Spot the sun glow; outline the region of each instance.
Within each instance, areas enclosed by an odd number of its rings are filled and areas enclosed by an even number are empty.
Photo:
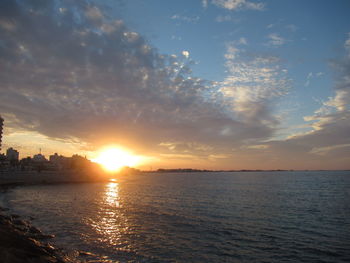
[[[115,172],[126,166],[133,167],[139,164],[141,160],[139,156],[134,155],[127,151],[119,148],[111,147],[113,148],[107,148],[100,151],[97,158],[93,159],[93,161],[102,165],[104,169],[111,172]]]

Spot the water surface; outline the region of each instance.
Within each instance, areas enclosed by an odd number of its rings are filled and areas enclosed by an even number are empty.
[[[81,250],[96,254],[90,258],[102,262],[346,262],[350,262],[350,172],[326,172],[264,172],[148,174],[119,178],[109,183],[35,186],[16,188],[5,195],[3,202],[17,213],[34,218],[33,223],[46,232],[56,235],[55,244],[68,250]]]

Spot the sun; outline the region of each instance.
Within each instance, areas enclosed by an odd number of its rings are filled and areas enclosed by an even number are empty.
[[[115,147],[109,147],[100,151],[97,157],[98,158],[93,159],[94,162],[98,163],[103,166],[104,169],[110,172],[114,172],[118,171],[123,167],[127,166],[132,167],[137,165],[140,161],[140,157],[132,154],[129,152],[123,149]]]

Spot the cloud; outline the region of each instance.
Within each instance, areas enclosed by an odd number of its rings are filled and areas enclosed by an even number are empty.
[[[322,72],[315,73],[311,72],[309,73],[308,74],[306,78],[306,82],[304,84],[305,87],[308,87],[310,85],[310,81],[315,78],[318,78],[324,75],[324,73]]]
[[[348,52],[348,56],[350,56],[350,33],[348,33],[348,38],[345,42],[344,46],[347,52]]]
[[[324,104],[325,107],[333,107],[337,110],[341,112],[347,110],[349,104],[350,98],[350,94],[349,90],[342,89],[336,91],[336,95],[333,97],[332,97],[327,101]]]
[[[0,73],[1,85],[0,109],[11,129],[37,132],[50,138],[68,141],[75,140],[85,142],[93,147],[106,143],[117,143],[144,151],[157,151],[160,143],[172,141],[186,143],[196,153],[200,151],[196,145],[208,144],[216,149],[212,154],[220,154],[219,149],[228,151],[235,145],[239,145],[244,141],[267,137],[274,131],[264,121],[270,113],[263,99],[257,99],[249,122],[241,119],[244,102],[242,98],[244,91],[252,97],[253,89],[248,87],[247,93],[241,86],[235,90],[233,76],[227,78],[220,87],[215,83],[193,76],[191,69],[194,62],[189,59],[189,52],[185,50],[180,56],[161,54],[146,41],[143,36],[128,29],[122,20],[113,20],[104,8],[92,6],[89,2],[80,1],[76,6],[70,1],[45,2],[27,1],[2,1],[0,8],[2,44],[0,46],[0,62],[3,66]],[[255,122],[253,116],[259,117],[259,111],[263,119]],[[253,105],[253,101],[248,100],[246,105]],[[230,57],[228,60],[233,60],[234,48]],[[203,156],[210,154],[202,149]],[[261,73],[272,74],[261,69]],[[252,70],[247,66],[244,70]]]
[[[220,15],[216,17],[215,21],[220,23],[223,22],[227,22],[232,20],[233,19],[232,16],[228,15]]]
[[[188,16],[177,14],[176,14],[171,17],[172,20],[178,20],[190,23],[197,23],[199,21],[200,17],[198,16]]]
[[[350,149],[350,144],[344,144],[340,145],[335,145],[324,147],[314,148],[309,152],[313,154],[326,155],[330,153],[332,151],[343,148],[347,148]]]
[[[226,22],[232,22],[237,24],[237,23],[241,22],[241,18],[237,17],[238,16],[226,15],[218,15],[215,19],[215,21],[219,23]]]
[[[88,19],[95,21],[99,21],[103,19],[104,17],[101,11],[98,7],[94,6],[88,6],[86,9],[85,14]],[[61,10],[67,10],[63,8],[62,8],[58,10],[61,12],[63,11]]]
[[[12,131],[31,131],[61,142],[78,142],[90,150],[107,143],[116,143],[159,158],[166,158],[170,161],[179,160],[196,160],[201,167],[209,167],[215,162],[220,162],[223,168],[231,168],[233,161],[242,168],[251,167],[253,160],[259,160],[259,168],[294,168],[345,167],[350,161],[349,153],[350,115],[349,111],[350,93],[350,60],[347,37],[344,45],[347,52],[342,60],[333,61],[332,66],[336,72],[334,94],[313,114],[304,119],[310,123],[312,131],[279,141],[271,139],[280,128],[279,119],[276,115],[276,105],[289,91],[290,81],[278,58],[261,54],[253,54],[245,51],[247,40],[243,38],[227,44],[225,56],[226,76],[223,81],[213,82],[193,76],[191,69],[194,63],[189,57],[190,53],[184,49],[180,56],[161,54],[140,34],[129,29],[122,20],[112,18],[107,9],[93,5],[88,1],[73,5],[71,1],[26,1],[0,1],[0,32],[2,39],[0,46],[1,81],[0,112],[5,118],[7,127]],[[322,74],[312,72],[312,77]]]
[[[310,83],[310,79],[313,77],[313,73],[311,71],[307,76],[306,81],[304,85],[306,87],[308,87]]]
[[[298,28],[297,26],[293,24],[290,24],[285,27],[292,32],[296,32]]]
[[[171,40],[176,40],[180,41],[183,39],[181,38],[183,37],[179,36],[172,35],[171,38]]]
[[[336,110],[337,114],[341,114],[349,111],[350,97],[350,50],[347,45],[350,45],[350,33],[349,33],[344,45],[346,53],[343,59],[337,61],[333,61],[331,65],[336,73],[336,77],[335,96],[329,98],[317,112],[317,113],[322,112],[332,112],[332,110],[327,110],[325,111],[322,109],[331,107]],[[322,72],[318,72],[318,76],[322,76]],[[317,118],[318,115],[314,117]]]
[[[202,6],[203,8],[207,8],[208,6],[208,0],[202,0]]]
[[[242,37],[236,42],[239,44],[243,45],[247,45],[248,43],[246,38]]]
[[[312,115],[304,117],[305,121],[310,122],[311,131],[292,136],[285,140],[268,142],[270,151],[268,155],[271,159],[275,159],[280,162],[285,162],[282,160],[289,157],[290,165],[298,166],[302,168],[315,169],[349,169],[350,157],[350,112],[349,108],[350,102],[350,60],[349,51],[346,49],[346,53],[342,59],[334,60],[331,65],[335,73],[335,84],[334,89],[335,95],[329,98],[327,101],[323,102],[321,107],[315,111]],[[309,78],[323,76],[321,72],[315,74],[311,72],[308,75]],[[345,42],[345,47],[350,38],[349,36]],[[307,164],[303,164],[303,160],[307,160]],[[282,158],[277,156],[284,156]]]
[[[221,90],[229,100],[227,103],[232,109],[235,115],[240,120],[252,124],[259,124],[267,130],[270,130],[278,124],[278,120],[271,114],[272,101],[277,98],[287,94],[289,87],[289,81],[285,72],[278,64],[278,58],[257,55],[248,60],[242,58],[247,57],[242,50],[238,48],[232,43],[227,44],[227,52],[225,55],[228,75],[222,83]],[[228,134],[230,130],[223,130],[223,134]]]
[[[269,40],[268,44],[274,46],[280,46],[286,43],[286,40],[278,34],[277,33],[273,33],[268,35]]]
[[[223,8],[233,11],[234,10],[247,9],[256,10],[260,10],[258,11],[264,10],[264,4],[260,2],[253,2],[245,0],[212,0],[212,3],[217,6]]]
[[[182,50],[182,54],[185,58],[189,58],[190,53],[188,51],[184,50],[183,52]]]

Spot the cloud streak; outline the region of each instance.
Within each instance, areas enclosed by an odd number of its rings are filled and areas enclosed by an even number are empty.
[[[176,14],[171,17],[172,20],[177,20],[186,22],[191,23],[197,23],[199,21],[200,17],[198,16],[187,16],[179,14]]]
[[[260,10],[258,11],[264,10],[264,4],[260,2],[255,2],[244,0],[212,0],[212,3],[217,6],[219,7],[233,11],[234,10],[248,9],[255,10]]]
[[[272,33],[268,35],[268,40],[269,38],[268,45],[269,45],[277,47],[280,46],[284,45],[286,43],[286,39],[285,39],[278,34],[276,33]]]
[[[241,120],[245,122],[258,123],[267,129],[274,127],[278,122],[276,118],[272,116],[270,109],[273,107],[273,99],[280,97],[287,94],[290,84],[286,74],[286,70],[281,69],[278,63],[279,59],[276,57],[257,55],[248,60],[243,58],[248,56],[234,44],[230,43],[227,47],[227,52],[225,56],[227,60],[226,65],[228,75],[222,84],[221,90],[229,100],[228,104],[230,104],[236,116]]]
[[[334,60],[331,65],[335,73],[335,88],[334,86],[335,95],[331,97],[318,109],[312,115],[304,117],[305,121],[310,122],[310,126],[312,131],[290,137],[286,140],[269,142],[269,151],[268,155],[273,159],[275,159],[282,163],[284,158],[289,158],[290,164],[295,167],[317,169],[349,169],[350,157],[350,113],[349,109],[350,101],[350,53],[346,49],[346,53],[342,59]],[[309,77],[313,76],[320,77],[323,73],[309,74]],[[348,37],[345,42],[345,46],[349,39]],[[306,165],[303,160],[308,160]]]

